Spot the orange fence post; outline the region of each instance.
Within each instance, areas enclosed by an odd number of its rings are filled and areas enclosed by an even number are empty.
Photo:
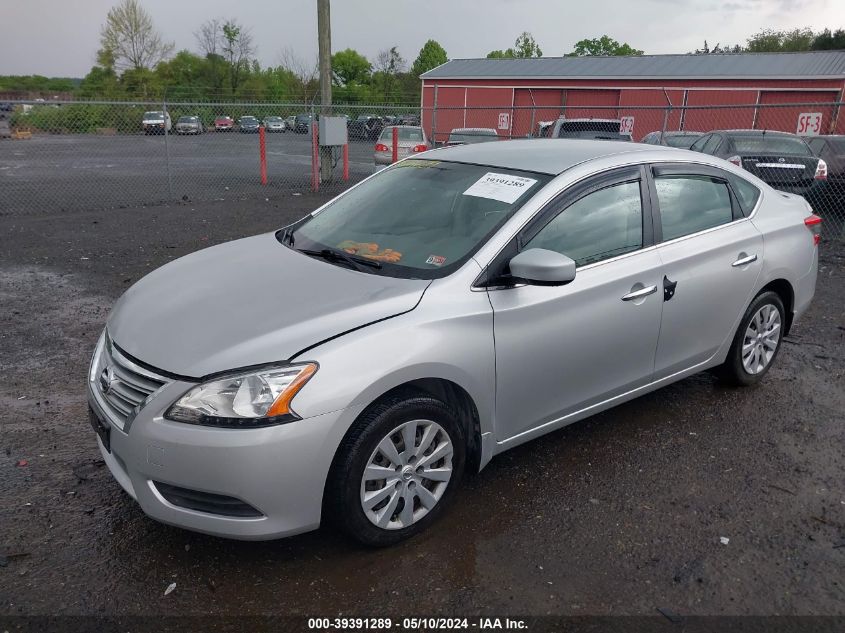
[[[398,128],[394,126],[392,129],[392,163],[397,162],[398,158]]]
[[[259,142],[260,164],[260,176],[262,185],[267,185],[267,172],[266,149],[266,138],[265,129],[263,126],[259,128]]]

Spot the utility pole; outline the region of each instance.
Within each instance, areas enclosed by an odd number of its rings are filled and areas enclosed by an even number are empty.
[[[321,104],[320,113],[321,117],[330,116],[332,112],[332,89],[331,48],[330,0],[317,0],[318,22],[319,79],[320,83]],[[330,182],[332,178],[332,148],[328,146],[320,146],[320,173],[322,182]]]

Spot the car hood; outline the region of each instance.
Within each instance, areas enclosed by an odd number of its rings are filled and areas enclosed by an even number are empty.
[[[289,359],[305,348],[357,328],[412,310],[419,302],[430,281],[395,278],[355,271],[298,253],[279,243],[272,233],[229,242],[190,254],[153,271],[130,288],[117,302],[107,322],[108,332],[118,347],[140,361],[170,373],[198,378],[217,372]]]

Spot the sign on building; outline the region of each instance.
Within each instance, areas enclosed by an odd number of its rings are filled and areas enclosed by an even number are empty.
[[[632,135],[634,126],[634,116],[627,116],[620,119],[620,126],[619,133]]]
[[[498,130],[510,130],[510,114],[507,112],[503,112],[498,114]]]
[[[798,115],[797,129],[796,134],[803,136],[814,136],[820,134],[822,130],[822,113],[803,113]]]

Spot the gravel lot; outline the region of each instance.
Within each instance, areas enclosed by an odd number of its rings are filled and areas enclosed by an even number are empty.
[[[708,375],[696,376],[498,456],[480,475],[470,477],[445,518],[426,534],[389,550],[366,551],[327,529],[282,541],[259,543],[226,541],[165,526],[146,518],[103,467],[86,416],[85,375],[90,353],[112,303],[134,280],[167,261],[200,248],[278,227],[314,208],[323,198],[282,194],[271,202],[217,202],[102,211],[5,212],[0,228],[0,556],[0,615],[258,615],[275,614],[444,615],[471,614],[656,615],[659,608],[681,615],[845,615],[845,242],[823,243],[816,301],[786,342],[776,366],[758,388],[726,389]],[[176,589],[166,597],[163,590],[175,581]]]

